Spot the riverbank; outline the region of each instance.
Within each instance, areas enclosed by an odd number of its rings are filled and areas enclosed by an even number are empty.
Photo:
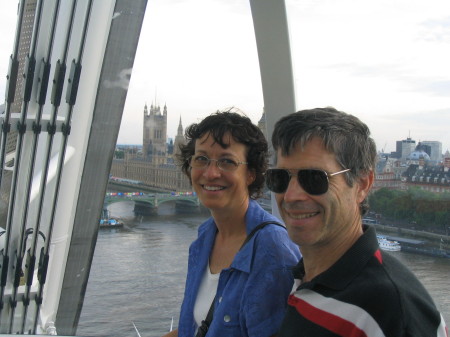
[[[425,239],[432,241],[440,242],[441,238],[448,241],[450,240],[450,236],[422,231],[418,231],[399,227],[382,225],[380,224],[373,224],[376,229],[379,230],[386,232],[394,233],[399,236],[404,235]]]
[[[418,231],[399,227],[389,226],[378,224],[371,224],[376,228],[377,232],[389,235],[391,239],[399,241],[402,247],[402,251],[411,252],[427,255],[441,257],[450,258],[450,236],[422,231]]]

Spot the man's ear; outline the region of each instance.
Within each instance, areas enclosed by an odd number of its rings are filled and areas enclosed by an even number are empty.
[[[373,171],[369,171],[369,172],[365,174],[358,178],[358,183],[359,187],[358,194],[358,202],[361,203],[368,195],[374,182],[374,173]]]

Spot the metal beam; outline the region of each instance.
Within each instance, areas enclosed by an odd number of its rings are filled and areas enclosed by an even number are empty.
[[[264,102],[267,133],[269,140],[275,123],[280,117],[296,111],[294,82],[289,33],[286,9],[284,0],[250,0],[251,9],[252,13],[259,60]]]
[[[91,127],[89,131],[87,148],[74,220],[72,236],[56,319],[57,334],[75,335],[82,307],[98,232],[98,225],[107,186],[110,169],[121,120],[137,46],[146,6],[148,0],[117,0],[115,6],[101,72]],[[85,59],[89,57],[89,48],[85,49]]]
[[[286,9],[284,0],[250,0],[259,60],[264,102],[264,107],[266,123],[266,132],[270,148],[271,137],[276,121],[282,117],[296,111],[296,107],[295,90],[288,24]],[[272,213],[280,218],[275,199],[272,194]]]

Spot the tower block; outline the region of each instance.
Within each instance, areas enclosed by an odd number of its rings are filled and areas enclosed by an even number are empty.
[[[165,164],[167,159],[167,107],[165,104],[162,113],[160,107],[152,104],[149,111],[146,103],[144,107],[143,126],[143,157],[155,164]]]

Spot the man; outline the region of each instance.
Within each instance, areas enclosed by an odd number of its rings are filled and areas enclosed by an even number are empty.
[[[368,210],[367,197],[373,183],[376,158],[376,147],[367,126],[354,116],[329,108],[300,111],[282,118],[276,123],[272,139],[273,146],[276,153],[276,168],[266,171],[267,186],[275,193],[278,207],[292,240],[299,245],[303,258],[294,270],[296,283],[288,301],[289,305],[278,337],[299,336],[387,336],[391,337],[414,336],[447,336],[447,328],[431,297],[417,278],[395,258],[379,250],[374,227],[362,226],[362,217]]]

